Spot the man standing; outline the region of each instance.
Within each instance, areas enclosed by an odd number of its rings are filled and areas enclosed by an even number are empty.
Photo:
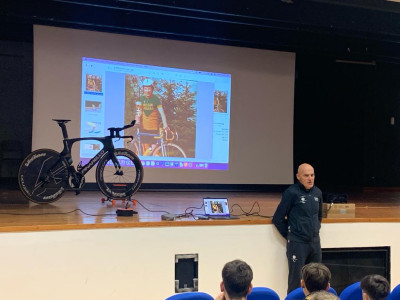
[[[321,262],[322,258],[319,231],[321,226],[322,214],[322,191],[314,185],[314,168],[310,165],[305,163],[298,166],[298,171],[296,175],[298,182],[292,185],[283,193],[281,201],[277,208],[272,220],[279,232],[287,241],[287,256],[289,268],[288,285],[287,293],[299,287],[301,278],[301,270],[304,265],[313,262]]]
[[[160,121],[159,118],[160,116],[165,130],[168,126],[165,114],[160,98],[156,95],[153,94],[154,88],[153,84],[153,80],[149,79],[145,79],[142,84],[143,88],[143,95],[139,99],[139,100],[136,104],[136,114],[135,118],[138,124],[142,125],[142,132],[158,135],[159,133],[159,125]],[[155,138],[152,136],[146,136],[142,135],[141,139],[143,147],[143,155],[148,155],[146,150],[149,148],[151,144],[155,143]]]
[[[247,299],[247,295],[251,292],[252,288],[252,284],[253,274],[251,267],[245,262],[237,259],[232,261],[225,264],[222,271],[222,282],[220,283],[220,287],[221,293],[214,300],[243,300]]]

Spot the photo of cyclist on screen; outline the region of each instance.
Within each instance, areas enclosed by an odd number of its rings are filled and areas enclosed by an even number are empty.
[[[132,130],[128,130],[126,134],[131,134],[134,138],[130,141],[125,141],[125,147],[131,150],[140,156],[181,158],[184,157],[195,157],[196,125],[197,118],[196,113],[196,107],[197,83],[185,80],[177,80],[169,78],[141,76],[136,74],[126,74],[125,79],[125,108],[124,117],[127,123],[135,119],[138,125]]]
[[[153,93],[154,91],[153,80],[149,79],[145,79],[142,84],[143,94],[136,103],[136,114],[135,118],[137,123],[141,126],[141,131],[146,133],[157,134],[159,133],[160,119],[161,118],[163,128],[168,130],[168,126],[164,110],[161,101],[159,97]],[[151,146],[154,147],[154,137],[149,137],[143,136],[142,141],[144,155],[148,155],[151,151]]]

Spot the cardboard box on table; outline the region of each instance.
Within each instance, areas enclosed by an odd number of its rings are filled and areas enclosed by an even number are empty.
[[[347,203],[343,204],[329,203],[323,203],[323,217],[326,218],[354,218],[355,216],[355,204],[351,204]]]

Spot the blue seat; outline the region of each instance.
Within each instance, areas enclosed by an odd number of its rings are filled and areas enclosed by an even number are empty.
[[[302,288],[300,287],[291,292],[286,296],[285,300],[303,300],[306,296],[304,293]],[[329,292],[333,293],[333,294],[337,295],[337,294],[336,290],[331,287],[330,287],[328,291]]]
[[[265,287],[253,287],[251,293],[247,296],[247,300],[280,300],[280,299],[277,293],[273,290],[269,288]]]
[[[214,300],[214,298],[210,295],[206,293],[202,292],[183,292],[185,293],[181,293],[173,295],[165,299],[166,300]]]
[[[390,294],[387,299],[390,300],[400,300],[400,284],[398,285],[394,288]]]
[[[356,282],[346,287],[340,294],[339,298],[342,300],[362,300],[362,291],[360,286],[360,282]]]

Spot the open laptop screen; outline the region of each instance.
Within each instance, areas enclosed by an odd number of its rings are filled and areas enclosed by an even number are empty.
[[[228,200],[227,198],[203,198],[205,214],[207,216],[228,216],[230,215],[229,211]]]

